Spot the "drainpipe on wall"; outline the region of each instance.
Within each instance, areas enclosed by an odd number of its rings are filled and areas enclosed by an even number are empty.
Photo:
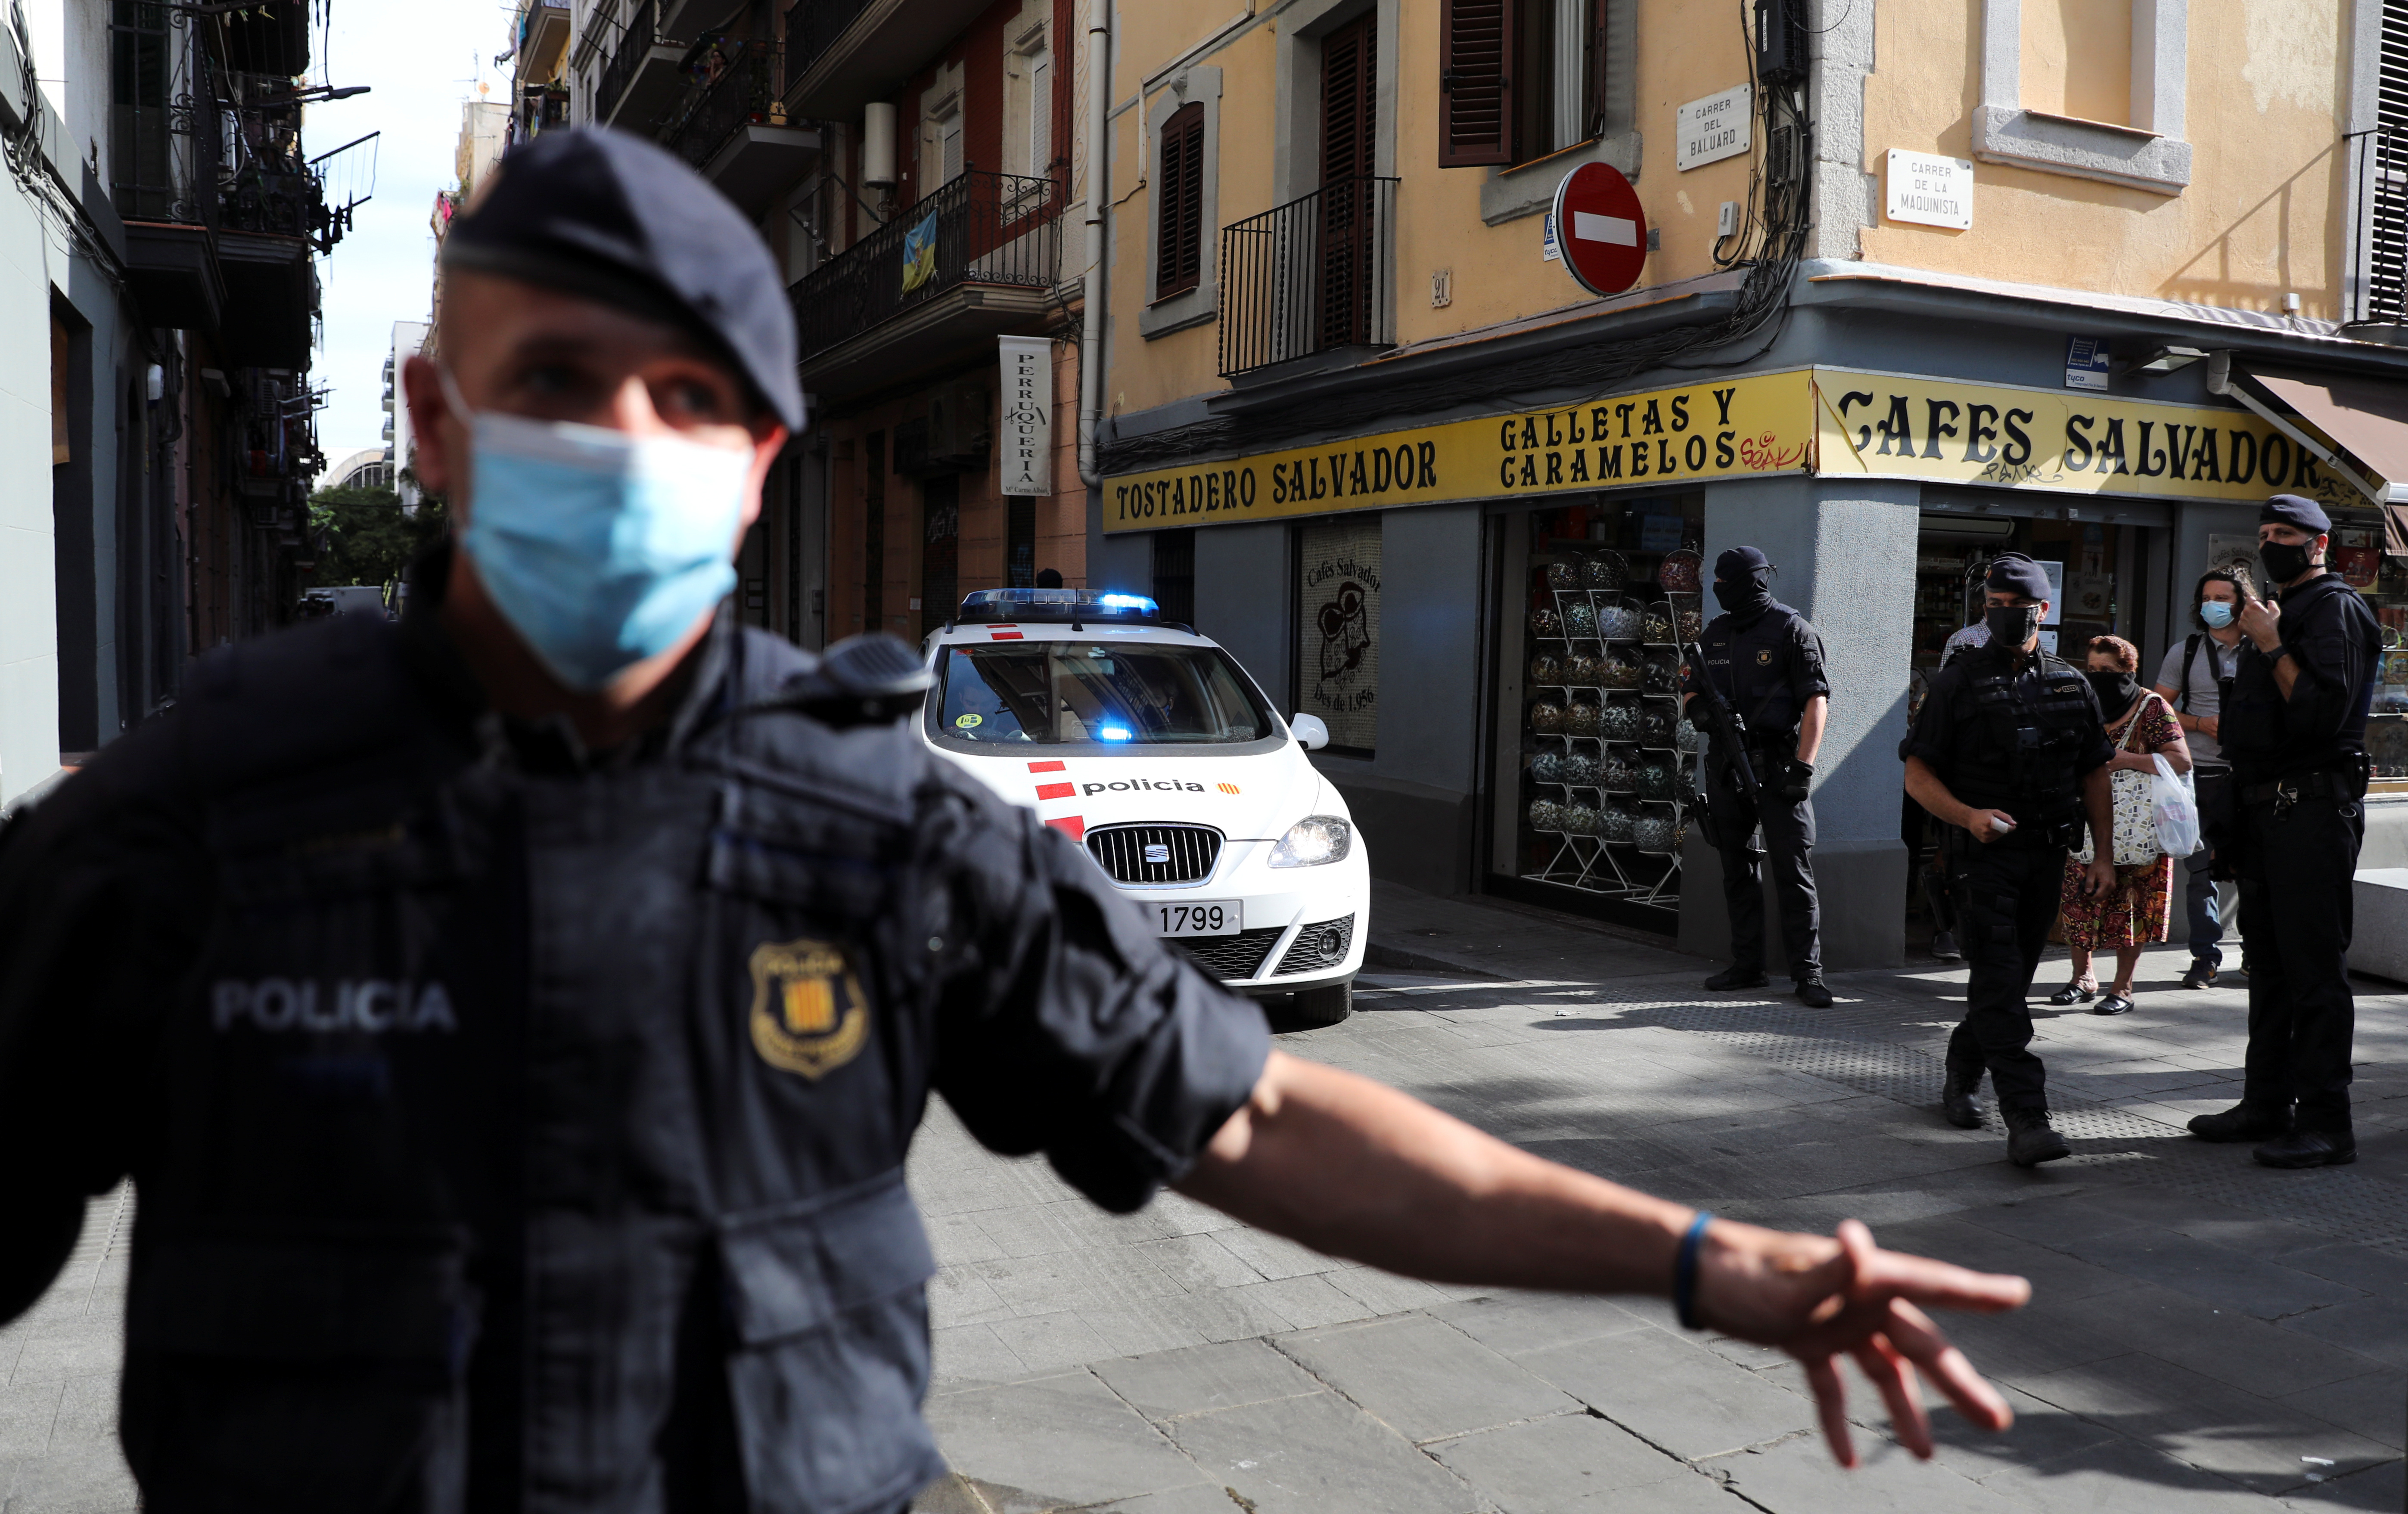
[[[1083,279],[1078,461],[1081,481],[1092,491],[1101,488],[1096,466],[1096,436],[1101,418],[1103,316],[1105,282],[1105,221],[1108,193],[1110,96],[1110,7],[1113,0],[1090,0],[1091,17],[1087,34],[1088,60],[1086,135],[1089,145],[1089,185],[1086,198],[1085,244],[1087,265]]]

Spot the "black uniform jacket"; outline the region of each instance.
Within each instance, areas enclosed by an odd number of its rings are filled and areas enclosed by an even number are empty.
[[[2220,721],[2219,743],[2241,782],[2252,784],[2335,765],[2347,754],[2362,751],[2380,654],[2380,627],[2359,594],[2330,571],[2280,593],[2279,632],[2298,672],[2287,700],[2275,680],[2275,664],[2244,638],[2234,677],[2232,704]]]
[[[1728,614],[1718,615],[1705,626],[1701,641],[1706,665],[1704,672],[1746,723],[1751,741],[1784,736],[1798,728],[1808,703],[1815,696],[1830,696],[1821,638],[1811,623],[1791,607],[1776,602],[1741,625]],[[1690,668],[1684,692],[1697,693],[1698,670]]]
[[[56,1272],[88,1195],[137,1183],[121,1433],[150,1510],[894,1510],[943,1467],[917,1414],[929,1366],[923,1284],[934,1266],[901,1167],[932,1085],[992,1150],[1037,1152],[1107,1207],[1131,1209],[1182,1171],[1257,1080],[1268,1043],[1260,1013],[1167,951],[1076,846],[934,759],[907,723],[837,731],[792,710],[755,710],[809,656],[722,618],[675,719],[627,752],[592,760],[564,728],[509,728],[488,711],[431,614],[395,626],[351,616],[211,655],[181,707],[115,743],[0,841],[0,1321],[22,1312]]]
[[[1930,677],[1927,694],[1900,750],[1900,758],[1920,757],[1957,799],[1971,807],[2005,809],[2017,822],[2012,842],[2029,845],[2048,844],[2048,831],[2080,816],[2079,779],[2114,756],[2095,693],[2081,670],[2051,654],[2040,650],[2017,670],[2013,651],[1993,642],[1963,652]]]

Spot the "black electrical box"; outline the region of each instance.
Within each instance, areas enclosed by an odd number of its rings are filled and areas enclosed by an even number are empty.
[[[1756,0],[1756,77],[1763,85],[1787,85],[1805,81],[1809,66],[1806,18],[1809,0]]]

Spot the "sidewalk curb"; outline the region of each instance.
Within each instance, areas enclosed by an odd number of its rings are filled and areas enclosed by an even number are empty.
[[[1512,981],[1511,978],[1485,968],[1385,943],[1375,937],[1366,943],[1363,965],[1367,968],[1377,967],[1406,971],[1432,972],[1454,976],[1466,976],[1497,982]]]

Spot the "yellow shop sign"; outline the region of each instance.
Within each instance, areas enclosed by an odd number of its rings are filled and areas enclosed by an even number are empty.
[[[1115,476],[1106,478],[1102,523],[1107,533],[1202,525],[1517,494],[1532,495],[1804,470],[1811,466],[1814,412],[1809,369],[1734,377],[1554,408],[1402,430],[1318,446]]]
[[[2090,393],[1977,384],[1836,368],[1814,370],[1819,424],[1819,473],[1828,477],[1856,473],[2051,492],[2259,501],[2272,492],[2289,491],[2334,504],[2363,505],[2363,496],[2288,436],[2243,408],[2208,408],[2118,398]]]

